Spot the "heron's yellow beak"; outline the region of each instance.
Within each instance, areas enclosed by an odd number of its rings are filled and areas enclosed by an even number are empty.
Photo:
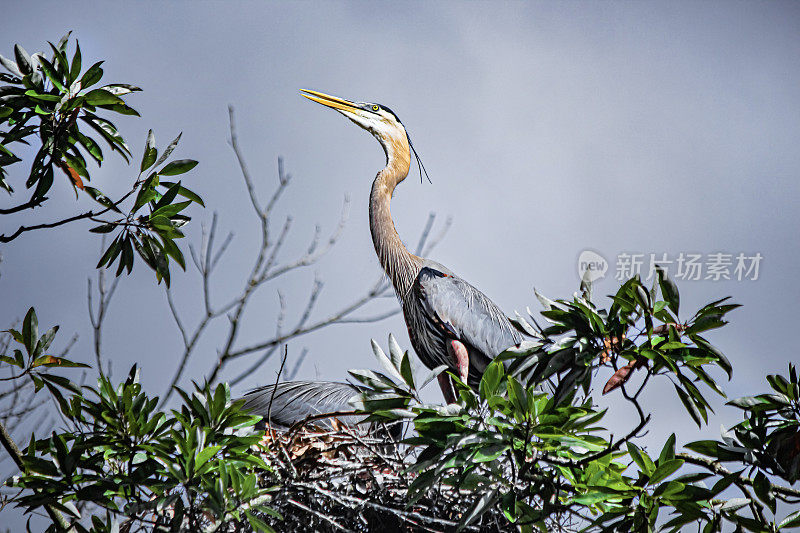
[[[301,89],[301,95],[311,100],[331,108],[352,113],[357,113],[361,110],[355,103],[344,99],[311,90]]]

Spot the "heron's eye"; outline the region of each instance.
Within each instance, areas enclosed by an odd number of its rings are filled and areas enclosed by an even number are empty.
[[[372,110],[377,112],[379,110],[379,106],[377,105],[373,105],[372,108]]]

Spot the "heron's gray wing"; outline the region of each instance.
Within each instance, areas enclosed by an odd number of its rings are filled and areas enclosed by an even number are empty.
[[[427,265],[421,269],[416,282],[418,294],[425,312],[440,322],[452,334],[454,339],[461,341],[471,349],[476,350],[488,359],[483,366],[500,353],[512,346],[521,342],[522,338],[502,311],[486,296],[472,285],[443,268],[441,270]]]
[[[269,414],[273,424],[288,427],[307,418],[311,415],[354,410],[348,401],[359,392],[355,387],[347,383],[322,381],[290,381],[261,387],[251,390],[242,397],[245,401],[244,408],[266,419]],[[349,417],[336,417],[346,424],[355,424],[361,417]],[[322,420],[318,425],[324,425],[326,421]]]

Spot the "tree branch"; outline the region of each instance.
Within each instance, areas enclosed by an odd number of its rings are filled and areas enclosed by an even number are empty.
[[[4,426],[0,421],[0,442],[10,455],[21,471],[24,471],[23,455]],[[50,504],[44,504],[45,509],[53,521],[60,529],[65,531],[69,528],[69,524],[61,513]]]
[[[0,208],[0,215],[12,214],[18,212],[29,209],[32,209],[39,206],[49,198],[46,197],[33,197],[29,201],[10,208]]]

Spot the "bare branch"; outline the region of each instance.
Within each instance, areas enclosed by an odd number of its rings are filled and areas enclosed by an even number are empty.
[[[49,198],[46,197],[34,197],[29,201],[10,208],[0,208],[0,215],[4,215],[11,214],[25,210],[34,208],[41,205],[45,201]]]
[[[106,374],[103,369],[102,358],[102,326],[112,298],[116,290],[120,278],[115,277],[111,283],[110,288],[107,284],[104,269],[98,269],[97,276],[97,281],[98,301],[96,309],[93,302],[93,297],[92,282],[91,278],[87,279],[87,298],[90,322],[93,329],[94,346],[95,358],[98,370],[101,376],[105,376]],[[101,249],[105,247],[105,235],[101,242]]]

